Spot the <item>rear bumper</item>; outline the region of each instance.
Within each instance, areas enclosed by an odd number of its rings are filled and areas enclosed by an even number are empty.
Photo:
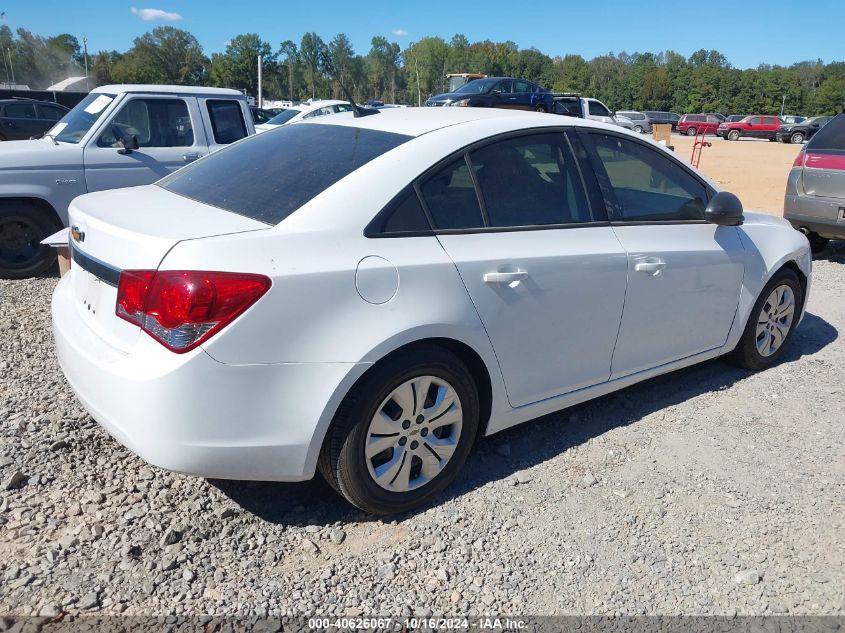
[[[368,365],[335,363],[227,365],[214,360],[200,348],[183,355],[170,353],[151,338],[143,335],[129,353],[120,352],[107,344],[84,323],[74,302],[68,275],[57,285],[52,302],[53,327],[59,363],[79,400],[96,421],[118,441],[152,465],[193,475],[213,478],[297,481],[312,478],[323,435],[346,383],[359,377]]]
[[[784,217],[796,229],[805,228],[822,236],[831,239],[845,239],[845,199],[806,196],[788,193],[785,197],[784,208]]]

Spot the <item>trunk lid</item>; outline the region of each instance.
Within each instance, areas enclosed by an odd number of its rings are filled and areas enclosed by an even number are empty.
[[[69,273],[78,309],[88,325],[110,345],[124,351],[133,345],[141,334],[140,328],[116,316],[117,284],[120,271],[130,269],[156,270],[169,250],[180,241],[270,228],[267,224],[197,202],[167,191],[155,185],[102,192],[82,196],[71,204],[70,213],[72,265]]]
[[[841,114],[835,117],[818,132],[813,137],[805,147],[802,168],[802,186],[806,195],[841,199],[845,199],[845,114]]]

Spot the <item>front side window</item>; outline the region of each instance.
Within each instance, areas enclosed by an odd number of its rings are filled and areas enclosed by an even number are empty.
[[[208,111],[211,122],[214,139],[217,144],[229,144],[247,136],[246,127],[240,102],[232,100],[208,100],[207,105]]]
[[[463,156],[438,172],[423,183],[420,189],[436,229],[468,229],[484,227],[484,223],[472,176]]]
[[[365,164],[411,139],[406,135],[334,125],[310,124],[281,126],[272,131],[256,135],[245,141],[226,148],[175,172],[157,184],[174,193],[271,225],[279,223],[313,198]],[[331,160],[312,160],[316,156],[329,156]]]
[[[591,221],[590,212],[580,174],[561,133],[535,135],[503,141],[489,145],[470,153],[470,159],[486,210],[489,227],[511,227],[577,223]]]
[[[615,202],[615,219],[623,221],[669,221],[702,220],[709,195],[704,185],[682,167],[658,151],[637,142],[610,135],[600,134],[591,134],[596,154],[606,174]]]
[[[106,128],[98,140],[98,147],[118,147],[121,140],[133,135],[137,138],[139,147],[144,148],[171,147],[185,147],[194,145],[194,135],[186,102],[181,99],[168,99],[138,98],[126,102]]]
[[[609,117],[610,113],[608,109],[603,105],[599,102],[590,100],[589,103],[589,114],[595,116],[600,116]]]
[[[513,92],[512,87],[512,81],[508,80],[503,80],[496,85],[491,92],[496,91],[503,93],[509,93]]]

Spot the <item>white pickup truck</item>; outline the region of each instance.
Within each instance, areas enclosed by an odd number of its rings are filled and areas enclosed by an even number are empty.
[[[554,107],[552,113],[594,120],[606,123],[613,124],[630,129],[634,129],[634,124],[630,119],[612,112],[606,105],[597,99],[581,96],[575,93],[553,93]]]
[[[0,278],[25,278],[44,273],[55,261],[55,250],[40,244],[41,240],[67,225],[68,206],[72,199],[87,192],[149,184],[192,161],[255,132],[246,98],[239,91],[216,88],[148,85],[107,85],[95,89],[40,139],[0,143]]]

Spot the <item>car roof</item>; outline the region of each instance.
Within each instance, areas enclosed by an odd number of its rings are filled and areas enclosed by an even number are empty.
[[[443,128],[481,121],[500,120],[502,124],[513,129],[538,128],[556,126],[570,126],[621,130],[622,128],[585,119],[548,114],[492,108],[396,108],[384,110],[378,110],[379,114],[355,118],[352,112],[341,113],[302,122],[297,124],[318,124],[341,125],[394,133],[417,137]]]
[[[198,94],[228,96],[236,96],[245,99],[245,96],[240,91],[232,89],[194,86],[161,85],[153,84],[114,84],[110,85],[99,86],[91,91],[92,94],[103,93],[158,93],[181,94]]]

